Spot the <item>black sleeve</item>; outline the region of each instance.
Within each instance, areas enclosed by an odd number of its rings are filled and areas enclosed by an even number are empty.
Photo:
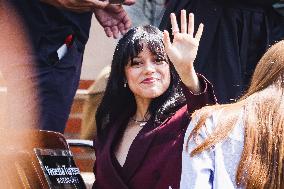
[[[223,3],[238,2],[251,4],[258,5],[271,5],[275,3],[280,2],[280,0],[213,0],[215,1]]]

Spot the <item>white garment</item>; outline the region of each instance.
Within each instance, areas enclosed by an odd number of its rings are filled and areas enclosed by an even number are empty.
[[[182,172],[180,186],[181,189],[232,189],[237,188],[235,180],[237,168],[240,160],[243,148],[244,142],[244,129],[242,119],[243,112],[241,112],[238,120],[233,130],[230,134],[227,139],[217,144],[212,148],[194,156],[190,158],[190,153],[197,145],[193,139],[190,140],[188,146],[188,151],[186,151],[186,147],[188,138],[192,130],[195,126],[199,118],[193,119],[189,125],[185,135],[182,156]],[[211,134],[217,124],[219,115],[222,113],[222,110],[213,113],[213,115],[206,120],[205,124],[207,129],[207,133]],[[204,128],[201,130],[200,137],[204,140],[207,136]]]

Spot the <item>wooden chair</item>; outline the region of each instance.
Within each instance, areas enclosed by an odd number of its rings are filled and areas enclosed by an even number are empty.
[[[63,135],[59,133],[55,132],[38,130],[16,131],[4,130],[0,132],[2,135],[0,138],[0,144],[2,144],[0,151],[0,188],[11,189],[19,188],[36,189],[43,189],[50,188],[41,166],[35,152],[34,148],[43,149],[60,150],[64,150],[71,151]]]
[[[93,167],[95,162],[96,156],[95,158],[95,153],[93,145],[93,141],[89,140],[77,139],[67,139],[67,141],[70,147],[74,157],[77,167],[79,167],[87,189],[92,188],[92,186],[95,180],[95,177],[93,171]]]

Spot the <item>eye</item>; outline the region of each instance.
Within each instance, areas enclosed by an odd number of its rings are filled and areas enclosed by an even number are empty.
[[[160,65],[164,64],[165,63],[167,62],[165,60],[161,58],[157,58],[155,61],[155,64]]]
[[[138,67],[142,66],[143,62],[137,60],[133,60],[130,64],[131,67]]]

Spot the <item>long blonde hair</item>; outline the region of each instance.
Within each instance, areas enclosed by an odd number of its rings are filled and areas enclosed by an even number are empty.
[[[243,186],[250,189],[255,188],[259,189],[266,188],[280,189],[284,188],[284,40],[270,47],[261,59],[258,64],[253,75],[250,86],[245,95],[236,102],[231,104],[210,106],[201,109],[194,113],[192,117],[200,117],[195,127],[188,138],[188,143],[191,138],[196,140],[202,127],[206,127],[205,124],[206,119],[211,116],[215,110],[223,109],[222,115],[220,115],[218,123],[215,130],[191,152],[191,157],[214,146],[217,143],[227,138],[229,134],[235,126],[240,113],[243,112],[244,129],[245,133],[244,140],[244,147],[237,171],[236,182],[238,186]]]

